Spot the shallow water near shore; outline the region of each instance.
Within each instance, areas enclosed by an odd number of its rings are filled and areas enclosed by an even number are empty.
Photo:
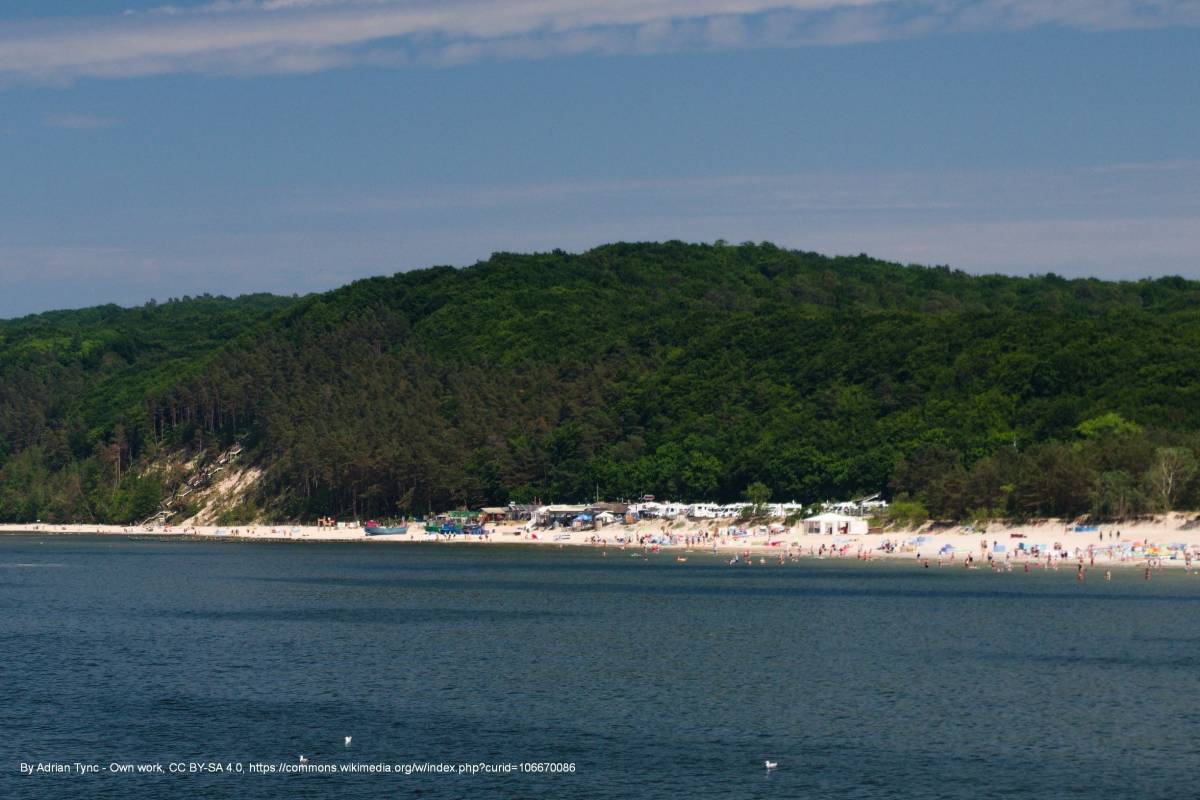
[[[700,551],[678,564],[673,553],[633,557],[632,551],[460,546],[165,542],[111,537],[0,536],[0,797],[128,797],[935,798],[1038,797],[1175,798],[1197,792],[1200,667],[1200,577],[1167,570],[1146,581],[1138,570],[1114,570],[1111,583],[1096,569],[1080,584],[1071,570],[1003,573],[836,560],[733,567]],[[495,774],[115,774],[110,763],[295,763],[302,752],[311,764],[572,763],[575,772]],[[20,775],[20,762],[100,764],[100,775]]]

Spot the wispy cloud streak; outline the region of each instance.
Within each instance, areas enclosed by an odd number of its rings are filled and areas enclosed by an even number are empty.
[[[49,116],[43,119],[43,124],[48,127],[80,131],[91,131],[107,129],[115,126],[119,123],[115,118],[107,116],[84,114],[63,114]]]
[[[866,253],[899,261],[950,265],[974,272],[1043,272],[1125,278],[1176,273],[1200,278],[1200,161],[1176,160],[1063,169],[933,172],[810,173],[584,181],[401,191],[381,194],[331,193],[326,186],[302,196],[232,204],[217,215],[169,207],[136,232],[116,233],[102,210],[88,211],[89,228],[67,217],[51,231],[32,231],[0,217],[0,317],[53,307],[111,301],[131,303],[185,293],[267,291],[290,293],[331,288],[359,277],[436,264],[467,264],[496,250],[582,249],[614,240],[771,240],[780,245],[830,253]],[[239,218],[254,218],[260,225],[238,231]]]
[[[1086,30],[1199,25],[1200,0],[503,0],[220,0],[203,5],[171,6],[113,17],[37,20],[0,26],[0,79],[11,81],[69,81],[82,77],[127,77],[174,73],[241,73],[310,72],[354,64],[403,65],[445,65],[497,58],[539,58],[590,53],[606,54],[838,44],[992,29],[1008,30],[1050,25]]]
[[[894,219],[949,218],[984,220],[1017,215],[1040,219],[1063,219],[1200,214],[1200,161],[1183,159],[1163,162],[1121,163],[1062,169],[778,173],[671,178],[616,179],[519,185],[448,188],[433,187],[385,194],[343,196],[324,190],[318,195],[289,201],[287,212],[312,217],[394,218],[395,223],[412,214],[427,214],[432,219],[442,214],[493,213],[529,215],[572,213],[586,218],[588,207],[605,206],[622,218],[640,218],[653,208],[668,208],[677,216],[735,215],[774,220],[803,217],[858,222],[869,216]]]

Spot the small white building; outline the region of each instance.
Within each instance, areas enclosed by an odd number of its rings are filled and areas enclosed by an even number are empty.
[[[681,516],[686,516],[690,508],[687,504],[665,501],[661,504],[660,511],[660,516],[665,519],[674,519]]]
[[[795,501],[783,503],[774,503],[769,505],[769,513],[771,517],[780,518],[785,518],[795,513],[803,511],[804,505]]]
[[[804,519],[804,534],[832,535],[862,535],[868,533],[868,524],[866,519],[856,516],[827,512]]]
[[[636,503],[629,505],[627,510],[643,518],[656,518],[662,516],[662,504],[652,500]]]

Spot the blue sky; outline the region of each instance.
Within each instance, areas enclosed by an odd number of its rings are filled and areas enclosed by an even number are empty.
[[[5,0],[0,15],[0,317],[105,302],[132,304],[190,293],[313,292],[366,276],[437,264],[468,264],[498,250],[581,249],[611,240],[770,240],[785,246],[987,271],[1120,277],[1200,273],[1200,4],[1193,0],[928,0],[896,2],[865,0],[512,0],[287,0],[165,4],[138,0]]]

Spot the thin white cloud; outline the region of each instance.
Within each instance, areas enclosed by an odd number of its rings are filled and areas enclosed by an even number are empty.
[[[1070,277],[1133,278],[1174,273],[1196,278],[1196,262],[1200,254],[1200,216],[1183,217],[1058,220],[1000,220],[985,222],[951,222],[914,227],[873,226],[861,232],[837,231],[817,233],[813,239],[817,249],[844,254],[866,252],[877,257],[909,263],[945,264],[977,273],[990,272],[1017,274],[1056,272]]]
[[[339,238],[347,215],[362,224],[349,247],[360,253],[401,252],[409,263],[468,263],[495,250],[581,249],[616,240],[768,240],[784,246],[836,254],[861,253],[903,262],[950,265],[973,272],[1026,273],[1052,271],[1064,274],[1124,278],[1177,273],[1200,278],[1200,161],[1174,161],[1064,169],[834,172],[703,177],[660,180],[611,180],[450,189],[360,197],[324,197],[290,207],[314,238],[314,251],[338,252],[327,238]],[[369,244],[376,237],[404,236],[403,245]]]
[[[132,275],[140,279],[152,278],[158,271],[158,265],[131,246],[38,244],[34,245],[0,245],[0,289],[9,290],[46,283],[64,286],[73,286],[92,277],[100,279],[107,273]]]
[[[85,114],[61,114],[49,116],[43,119],[43,124],[48,127],[82,131],[102,130],[116,126],[119,122],[116,118],[108,116]]]
[[[53,245],[0,246],[0,319],[52,308],[76,307],[107,302],[139,304],[150,298],[206,293],[231,295],[259,291],[287,294],[331,289],[358,278],[441,264],[467,265],[496,251],[531,252],[562,248],[576,251],[615,241],[711,241],[718,235],[730,241],[772,241],[781,246],[836,255],[866,254],[903,263],[944,264],[974,273],[1030,274],[1051,271],[1068,276],[1131,279],[1177,273],[1196,280],[1200,253],[1200,215],[1063,220],[1001,219],[990,221],[932,221],[917,225],[871,220],[833,226],[799,217],[786,226],[775,220],[718,213],[679,217],[665,211],[631,220],[598,218],[556,226],[550,235],[542,225],[478,224],[465,228],[424,228],[419,230],[329,231],[317,230],[235,236],[214,234],[162,242],[132,242],[119,246]]]
[[[583,53],[612,54],[859,42],[975,30],[1018,29],[1051,24],[1085,30],[1200,24],[1199,0],[503,0],[220,0],[203,5],[161,7],[152,11],[107,17],[46,20],[0,26],[0,78],[9,81],[68,81],[81,77],[123,77],[175,73],[311,72],[351,64],[452,64],[488,58],[540,58]]]
[[[834,172],[561,182],[401,192],[373,195],[333,194],[324,186],[299,202],[293,195],[235,202],[218,210],[169,207],[134,230],[117,231],[100,202],[78,219],[66,214],[51,229],[33,230],[17,221],[0,219],[0,317],[41,309],[109,301],[131,303],[185,293],[302,292],[331,288],[356,278],[439,264],[466,265],[495,251],[577,250],[616,240],[768,240],[784,246],[835,254],[866,253],[894,261],[949,265],[973,272],[1042,273],[1127,278],[1175,273],[1200,279],[1200,160],[1098,165],[1072,169]]]
[[[1180,159],[1162,162],[1122,163],[1058,169],[825,172],[783,173],[671,178],[615,179],[517,185],[447,188],[437,187],[384,194],[337,196],[324,189],[315,197],[289,201],[288,213],[336,216],[397,215],[397,222],[410,213],[440,214],[444,212],[517,213],[569,212],[593,204],[607,204],[631,218],[642,217],[648,207],[670,208],[675,215],[711,214],[755,216],[776,222],[791,215],[861,217],[866,214],[948,214],[985,219],[1017,213],[1039,218],[1124,217],[1138,213],[1174,216],[1200,214],[1200,161]]]

